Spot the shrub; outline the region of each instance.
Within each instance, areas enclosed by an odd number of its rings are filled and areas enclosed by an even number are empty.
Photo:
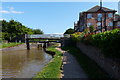
[[[84,41],[88,43],[88,44],[92,44],[102,49],[105,55],[107,56],[114,57],[118,57],[119,59],[120,55],[120,48],[119,50],[120,44],[120,29],[113,29],[115,30],[108,31],[101,33],[96,34],[87,36],[88,37],[84,38]]]
[[[74,42],[75,41],[79,41],[83,38],[84,34],[85,33],[79,32],[75,32],[77,33],[71,34],[71,37]]]
[[[101,48],[101,49],[103,52],[105,56],[114,57],[115,57],[119,58],[120,56],[120,48],[119,50],[120,44],[120,29],[116,29],[109,31],[104,32],[95,34],[91,33],[89,34],[86,32],[88,30],[86,29],[87,30],[83,32],[77,32],[71,35],[72,40],[75,41],[80,41],[86,44],[88,44],[96,46],[100,48]]]
[[[93,33],[94,31],[94,26],[92,25],[88,28],[90,29],[90,33]]]

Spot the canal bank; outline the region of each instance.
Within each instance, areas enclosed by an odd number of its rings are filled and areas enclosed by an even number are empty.
[[[22,44],[24,43],[17,43],[13,42],[15,43],[2,43],[0,44],[0,48],[8,48],[17,46]]]
[[[38,72],[34,78],[32,79],[35,80],[38,78],[60,78],[61,76],[61,70],[60,70],[62,62],[62,56],[63,56],[61,52],[56,49],[57,46],[55,45],[53,46],[51,46],[46,49],[49,51],[55,52],[55,56],[54,57],[42,70],[43,71]]]

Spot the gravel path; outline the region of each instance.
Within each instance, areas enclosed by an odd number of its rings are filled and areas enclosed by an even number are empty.
[[[64,51],[59,48],[56,49],[60,51],[63,53],[63,73],[62,71],[63,75],[62,73],[62,78],[74,78],[85,79],[86,80],[88,78],[84,71],[83,70],[80,66],[79,64],[73,56],[69,53]]]

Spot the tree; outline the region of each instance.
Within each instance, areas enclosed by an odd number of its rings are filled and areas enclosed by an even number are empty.
[[[93,33],[94,31],[94,26],[92,25],[89,27],[90,33]]]
[[[44,32],[39,29],[35,29],[35,30],[27,27],[21,23],[17,21],[13,20],[11,20],[8,22],[4,20],[1,21],[2,25],[2,31],[3,35],[2,33],[2,39],[10,41],[10,40],[15,38],[21,35],[23,35],[27,33],[28,34],[44,34],[42,33]],[[0,24],[0,26],[1,26],[1,25]]]
[[[44,34],[42,33],[44,32],[39,29],[34,29],[33,32],[35,34]]]
[[[64,34],[73,34],[74,33],[74,29],[70,28],[66,30]]]

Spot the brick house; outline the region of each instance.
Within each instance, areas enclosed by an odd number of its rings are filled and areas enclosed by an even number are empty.
[[[114,27],[116,28],[120,28],[120,15],[116,14],[115,16],[114,23]]]
[[[101,31],[110,30],[114,29],[113,25],[114,27],[114,22],[115,12],[116,12],[118,11],[107,8],[103,7],[100,9],[100,6],[96,5],[98,6],[95,6],[92,8],[86,11],[82,12],[79,14],[79,18],[78,22],[74,24],[75,30],[75,32],[79,32],[77,31],[81,32],[85,30],[84,29],[88,28],[88,30],[91,25],[92,25],[96,31],[100,32],[101,30],[102,29],[103,30]],[[102,26],[102,28],[101,28],[101,24]],[[101,23],[102,21],[102,24]]]

